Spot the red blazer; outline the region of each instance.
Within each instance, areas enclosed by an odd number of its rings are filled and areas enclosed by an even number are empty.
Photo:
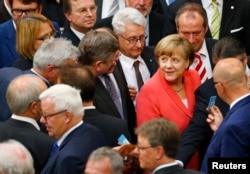
[[[200,78],[197,72],[193,70],[189,70],[184,73],[184,86],[188,103],[188,108],[184,105],[182,101],[177,94],[170,85],[169,86],[162,74],[159,68],[152,78],[146,83],[142,87],[136,101],[137,125],[138,126],[147,121],[155,118],[162,117],[166,118],[172,121],[177,124],[181,133],[186,129],[191,118],[192,118],[195,104],[195,97],[194,93],[196,89],[200,84]]]

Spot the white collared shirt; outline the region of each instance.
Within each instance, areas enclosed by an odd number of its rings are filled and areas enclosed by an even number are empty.
[[[11,17],[12,15],[12,13],[10,8],[8,7],[6,1],[8,0],[4,0],[4,5],[6,9],[10,15]]]
[[[230,104],[230,109],[238,102],[244,98],[245,98],[250,95],[250,93],[247,94],[242,96],[234,101]]]
[[[46,79],[38,73],[32,68],[31,71],[44,81],[47,83],[45,84],[51,85],[51,83]]]
[[[12,114],[11,118],[17,120],[27,122],[33,125],[36,129],[40,131],[40,128],[37,122],[35,122],[37,121],[31,118],[17,115],[13,114]]]
[[[98,7],[98,8],[102,8],[101,11],[102,9],[102,13],[101,17],[102,19],[108,17],[110,7],[113,2],[113,0],[103,0],[102,5],[102,7]],[[123,0],[116,0],[118,1],[119,9],[120,10],[125,8],[125,4]]]
[[[179,160],[177,160],[174,162],[162,165],[159,166],[155,169],[154,170],[152,173],[153,174],[157,171],[163,168],[164,168],[176,165],[180,165],[181,167],[182,163],[181,161],[181,164]]]
[[[85,34],[80,32],[76,30],[72,27],[70,26],[71,29],[76,36],[81,40],[85,35]]]
[[[83,122],[82,119],[80,122],[75,125],[62,135],[62,137],[57,141],[57,145],[60,146],[62,143],[70,133],[84,123]]]
[[[208,19],[208,23],[210,29],[211,27],[212,19],[213,9],[212,0],[201,0],[203,8],[205,9],[207,14]],[[219,11],[220,15],[220,19],[222,16],[223,0],[217,0]]]
[[[140,61],[139,68],[144,83],[150,79],[150,73],[146,64],[144,60],[143,60],[140,55],[137,59],[135,59],[125,56],[124,54],[121,54],[119,58],[125,76],[128,86],[132,86],[136,88],[136,89],[138,93],[138,86],[135,71],[133,66],[134,62],[138,60]]]
[[[206,44],[205,39],[204,40],[201,48],[198,52],[196,52],[200,54],[201,58],[202,61],[205,66],[206,70],[206,73],[209,80],[212,76],[212,68],[208,52]],[[190,69],[195,69],[196,62],[195,64],[195,60],[196,61],[195,59],[193,63],[190,67]]]
[[[144,45],[148,46],[149,44],[149,17],[147,14],[146,19],[146,24],[145,31],[148,36],[145,42],[146,44]]]

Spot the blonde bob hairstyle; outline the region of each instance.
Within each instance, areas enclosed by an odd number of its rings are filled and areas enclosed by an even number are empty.
[[[52,23],[49,19],[44,16],[40,14],[27,14],[17,22],[16,29],[16,46],[17,52],[21,55],[26,59],[34,60],[33,59],[33,57],[36,51],[33,46],[38,36],[41,31],[40,29],[42,24],[47,23],[48,23],[54,33],[56,31]]]
[[[176,52],[183,56],[184,59],[188,59],[189,61],[189,66],[193,63],[194,59],[194,50],[191,44],[184,38],[177,34],[171,34],[173,35],[169,35],[161,39],[156,46],[154,51],[156,59],[158,60],[159,58],[160,57],[164,55],[168,56],[172,56],[173,53]]]

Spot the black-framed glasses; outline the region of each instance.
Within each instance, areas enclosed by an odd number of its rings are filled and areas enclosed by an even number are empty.
[[[41,115],[46,121],[50,118],[57,115],[67,111],[68,110],[63,110],[52,114],[44,115],[42,112]]]
[[[11,9],[12,14],[16,16],[21,16],[23,13],[28,14],[35,13],[38,8],[39,7],[36,8],[23,10],[21,9]]]
[[[148,37],[147,34],[142,35],[138,37],[133,37],[127,38],[121,34],[118,34],[120,37],[128,41],[130,43],[128,44],[135,45],[139,40],[142,44],[143,41],[144,43],[147,38]]]
[[[48,34],[46,34],[42,36],[37,38],[36,40],[44,41],[44,42],[48,41],[56,36],[56,31],[53,31]]]

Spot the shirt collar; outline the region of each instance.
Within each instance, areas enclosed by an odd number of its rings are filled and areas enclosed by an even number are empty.
[[[33,125],[36,129],[40,131],[40,128],[36,121],[37,120],[35,120],[32,118],[27,117],[23,116],[21,116],[13,114],[11,117],[13,119],[21,121],[27,122]]]
[[[233,106],[241,100],[250,95],[250,93],[246,94],[237,99],[230,104],[230,108],[231,110]]]
[[[200,49],[197,53],[198,53],[203,56],[206,57],[207,57],[208,53],[207,50],[207,46],[206,45],[205,38],[203,42],[203,43]]]
[[[166,164],[161,165],[154,169],[155,170],[151,173],[153,174],[157,171],[163,168],[164,168],[176,165],[180,165],[181,164],[177,161],[174,161],[174,162]]]
[[[135,59],[129,57],[121,53],[120,58],[119,56],[119,60],[127,64],[129,64],[127,65],[131,68],[133,68],[133,65],[135,61],[139,61],[140,63],[144,64],[144,62],[141,56],[139,56]]]
[[[81,40],[85,35],[85,34],[80,32],[76,30],[72,27],[70,26],[71,29],[76,36]]]
[[[75,125],[63,134],[61,138],[58,140],[57,145],[60,146],[65,139],[71,132],[77,128],[82,124],[83,124],[83,123],[82,119],[80,122]]]

